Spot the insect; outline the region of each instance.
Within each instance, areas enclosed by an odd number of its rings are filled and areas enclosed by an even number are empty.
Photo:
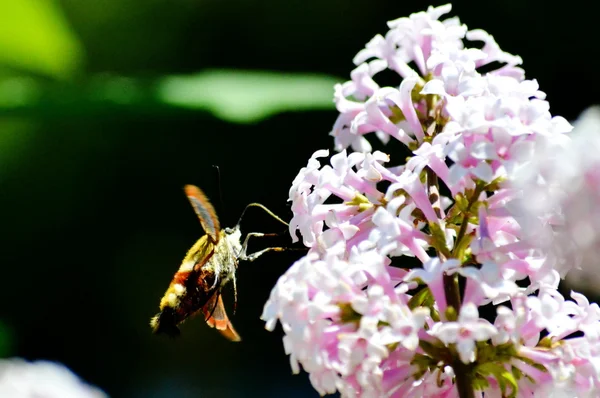
[[[221,229],[218,218],[212,205],[200,189],[192,185],[185,185],[184,191],[197,215],[205,233],[188,251],[179,269],[175,274],[159,305],[160,312],[150,320],[150,325],[155,333],[165,333],[173,337],[180,333],[178,325],[191,316],[201,312],[209,326],[217,329],[223,336],[232,341],[242,340],[227,316],[222,297],[222,289],[231,281],[233,285],[234,295],[234,310],[237,304],[236,271],[239,260],[253,261],[268,251],[284,251],[279,247],[270,247],[251,254],[246,253],[249,238],[273,235],[255,232],[247,234],[245,240],[241,243],[240,221],[249,207],[260,207],[278,221],[286,225],[288,224],[258,202],[246,206],[237,224],[232,228]]]

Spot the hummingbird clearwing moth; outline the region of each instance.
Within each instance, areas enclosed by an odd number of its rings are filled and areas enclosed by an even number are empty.
[[[191,316],[202,313],[208,325],[218,330],[223,336],[232,341],[240,341],[241,339],[228,317],[223,302],[222,289],[231,281],[233,285],[235,302],[233,307],[237,304],[236,273],[239,260],[252,261],[268,251],[284,251],[279,247],[270,247],[251,254],[246,253],[249,238],[271,235],[273,234],[249,233],[241,244],[240,222],[246,210],[250,207],[260,207],[277,220],[286,225],[288,224],[261,204],[253,203],[246,206],[236,226],[232,228],[221,229],[218,217],[212,205],[204,193],[196,186],[186,184],[184,191],[198,217],[205,234],[188,251],[179,269],[175,274],[159,305],[160,312],[150,320],[150,324],[154,333],[165,333],[173,337],[180,333],[178,325]]]

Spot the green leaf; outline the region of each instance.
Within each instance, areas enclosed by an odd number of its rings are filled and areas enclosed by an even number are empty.
[[[168,104],[191,109],[205,110],[226,121],[238,123],[251,123],[260,121],[281,112],[327,109],[334,109],[333,96],[333,86],[340,80],[330,76],[311,74],[297,74],[262,71],[210,70],[195,75],[167,77],[158,84],[157,91],[158,99]]]
[[[422,340],[419,341],[419,346],[429,357],[433,358],[437,361],[443,361],[452,359],[452,354],[447,346],[446,347],[442,341],[436,338],[433,338],[432,341],[428,341]]]
[[[436,222],[429,222],[429,228],[431,232],[432,240],[431,245],[435,248],[442,253],[446,254],[446,257],[450,257],[449,251],[446,245],[446,237],[445,232],[442,228],[441,225]]]
[[[476,369],[476,373],[484,377],[491,375],[493,375],[496,379],[502,392],[502,396],[515,397],[518,392],[518,385],[517,381],[514,376],[510,371],[506,370],[503,364],[495,363],[486,363],[477,365]],[[507,387],[511,387],[511,391],[510,395],[507,395]]]
[[[25,69],[33,72],[58,78],[66,78],[72,75],[80,68],[83,56],[82,46],[77,37],[70,27],[58,4],[51,0],[6,0],[0,2],[0,64],[12,68]]]
[[[411,310],[412,310],[420,306],[427,306],[427,303],[432,296],[430,289],[427,287],[420,290],[420,291],[413,295],[413,297],[409,300],[408,305]]]

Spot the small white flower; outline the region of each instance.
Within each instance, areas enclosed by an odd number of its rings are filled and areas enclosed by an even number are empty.
[[[475,343],[479,341],[485,341],[493,337],[499,331],[486,320],[479,318],[479,314],[476,305],[471,303],[467,303],[462,306],[457,322],[436,323],[433,327],[430,333],[438,338],[446,344],[455,344],[462,362],[467,364],[475,361],[476,357],[476,348]]]

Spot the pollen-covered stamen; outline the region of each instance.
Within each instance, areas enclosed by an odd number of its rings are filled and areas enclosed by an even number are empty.
[[[359,193],[356,193],[354,197],[351,201],[345,202],[345,205],[350,206],[356,206],[358,207],[358,211],[361,212],[365,211],[373,207],[373,203],[370,202],[368,198],[363,195]]]

